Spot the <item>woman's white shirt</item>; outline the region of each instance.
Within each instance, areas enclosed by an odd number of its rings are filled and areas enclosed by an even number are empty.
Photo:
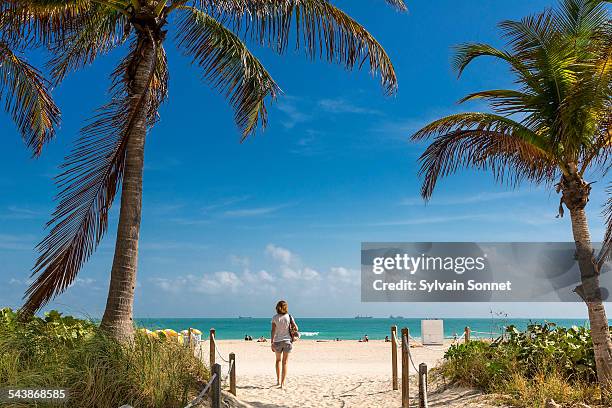
[[[289,333],[290,318],[288,313],[286,314],[277,314],[273,317],[271,322],[276,325],[273,342],[291,341],[291,337]]]

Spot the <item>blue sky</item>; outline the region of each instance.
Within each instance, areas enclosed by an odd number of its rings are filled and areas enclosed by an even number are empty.
[[[200,72],[167,41],[171,73],[170,98],[161,111],[161,120],[147,139],[139,273],[135,311],[138,317],[268,315],[278,297],[288,298],[295,313],[305,316],[350,316],[357,314],[420,316],[487,316],[490,309],[507,312],[514,316],[586,317],[583,305],[483,304],[360,304],[358,283],[359,253],[361,241],[571,241],[569,219],[555,219],[559,199],[554,192],[525,184],[515,192],[496,185],[489,174],[466,172],[443,181],[427,207],[420,201],[417,159],[424,146],[409,143],[410,133],[441,115],[484,108],[476,103],[460,107],[455,102],[466,93],[481,89],[513,86],[505,67],[488,59],[475,63],[459,81],[450,67],[453,45],[476,40],[501,45],[496,25],[501,20],[519,18],[555,4],[544,0],[408,2],[410,13],[399,14],[379,0],[341,1],[334,2],[363,24],[383,44],[395,64],[399,80],[399,94],[385,98],[377,80],[365,70],[351,72],[320,61],[310,61],[299,50],[280,57],[264,49],[252,46],[285,93],[270,107],[269,127],[241,145],[228,103],[202,81]],[[120,49],[70,77],[53,92],[63,112],[63,122],[56,139],[39,160],[31,160],[6,114],[0,115],[0,131],[4,134],[0,156],[0,256],[1,264],[0,304],[18,306],[36,255],[33,246],[45,235],[44,224],[53,210],[55,189],[51,180],[87,117],[107,99],[108,76],[124,51]],[[72,288],[50,305],[68,312],[99,316],[103,311],[113,250],[117,209],[114,205],[107,236]],[[589,212],[593,237],[598,240],[604,231],[599,209],[605,198],[603,181],[595,184]]]

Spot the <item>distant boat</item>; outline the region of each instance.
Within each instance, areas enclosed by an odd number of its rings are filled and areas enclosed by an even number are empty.
[[[354,319],[371,319],[374,317],[370,316],[366,316],[358,315],[354,317],[356,318]]]
[[[239,316],[238,319],[252,319],[252,317],[248,316]]]
[[[394,316],[392,315],[388,318],[393,319],[404,319],[404,317],[402,316]]]

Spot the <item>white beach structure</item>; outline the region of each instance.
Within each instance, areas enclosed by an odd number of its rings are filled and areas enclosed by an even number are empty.
[[[444,333],[443,320],[438,319],[434,320],[421,320],[421,325],[422,345],[444,345]]]

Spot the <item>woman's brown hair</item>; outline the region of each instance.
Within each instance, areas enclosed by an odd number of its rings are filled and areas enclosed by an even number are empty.
[[[282,300],[278,302],[276,306],[276,312],[279,314],[287,314],[288,312],[288,304],[286,301]]]

